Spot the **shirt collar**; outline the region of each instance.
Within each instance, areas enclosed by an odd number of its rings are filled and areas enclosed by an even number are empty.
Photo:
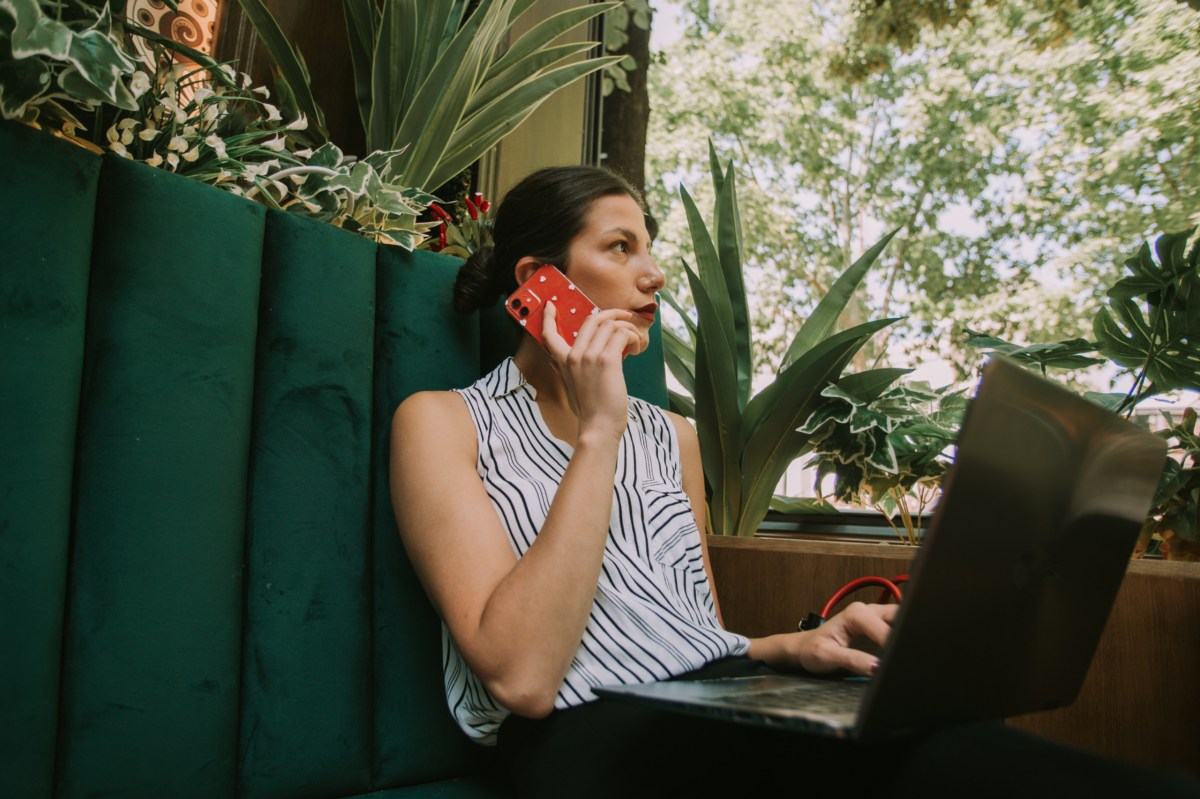
[[[528,394],[530,398],[536,400],[536,391],[532,385],[528,383],[524,376],[517,367],[513,358],[509,357],[497,367],[497,379],[492,396],[496,399],[508,396],[523,388]]]

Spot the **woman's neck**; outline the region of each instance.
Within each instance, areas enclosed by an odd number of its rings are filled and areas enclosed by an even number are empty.
[[[547,352],[532,337],[525,337],[514,356],[514,362],[526,381],[536,392],[538,403],[543,406],[549,404],[569,409],[569,404],[565,387]]]

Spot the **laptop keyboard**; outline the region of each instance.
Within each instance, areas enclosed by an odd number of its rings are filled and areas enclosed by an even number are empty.
[[[847,681],[821,682],[759,692],[730,695],[726,700],[741,705],[767,708],[800,707],[813,712],[832,714],[851,714],[856,712],[862,702],[868,681]]]

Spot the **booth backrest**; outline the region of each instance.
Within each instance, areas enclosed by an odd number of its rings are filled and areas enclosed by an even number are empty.
[[[174,175],[110,156],[102,158],[28,128],[0,124],[0,683],[0,796],[337,797],[388,789],[390,795],[484,796],[487,757],[455,728],[441,694],[440,627],[407,563],[393,523],[386,477],[389,420],[396,405],[412,391],[467,385],[515,338],[500,318],[457,317],[448,307],[457,260],[378,245],[326,225],[263,207]],[[655,351],[630,362],[631,391],[652,401],[665,401],[660,341]],[[509,342],[481,355],[481,340]]]

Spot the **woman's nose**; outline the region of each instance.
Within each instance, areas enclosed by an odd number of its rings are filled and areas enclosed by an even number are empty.
[[[660,290],[665,284],[665,275],[658,267],[654,260],[650,258],[648,267],[639,279],[640,289],[647,293],[654,293]]]

